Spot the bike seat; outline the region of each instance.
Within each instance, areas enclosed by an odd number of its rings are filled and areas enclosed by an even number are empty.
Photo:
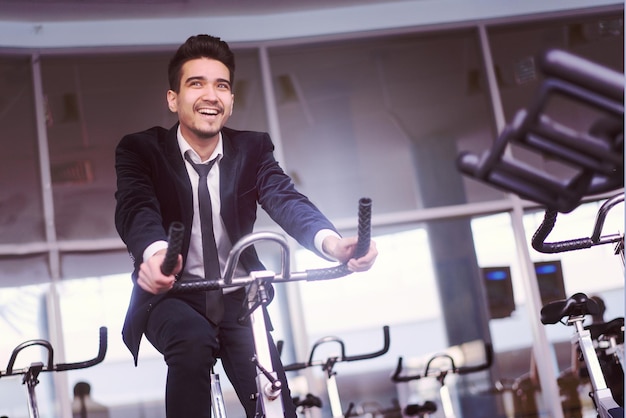
[[[425,414],[431,414],[437,411],[437,406],[434,402],[430,401],[426,401],[422,404],[410,404],[406,406],[404,411],[405,415],[410,416],[421,416]]]
[[[304,399],[300,399],[300,397],[294,397],[293,400],[296,407],[309,408],[317,407],[320,408],[322,407],[322,402],[320,398],[316,396],[309,393],[305,397]]]
[[[623,343],[623,336],[624,318],[620,317],[607,322],[592,324],[585,326],[585,329],[589,330],[593,339],[597,339],[599,337],[603,335],[608,336],[617,336],[619,341]]]
[[[588,298],[584,293],[576,293],[569,298],[564,300],[553,301],[545,305],[541,310],[541,320],[542,324],[555,324],[565,317],[576,316],[582,316],[590,314],[597,314],[601,311],[598,305],[593,299]]]

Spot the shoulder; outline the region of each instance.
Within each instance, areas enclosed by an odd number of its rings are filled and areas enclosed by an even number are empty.
[[[165,141],[173,130],[175,133],[175,128],[168,129],[158,126],[156,126],[142,131],[131,133],[126,135],[119,141],[118,147],[126,148],[129,147],[154,147]]]
[[[245,140],[260,140],[265,137],[269,137],[269,134],[265,132],[246,130],[240,130],[224,127],[222,129],[223,136],[231,139],[232,140],[240,141]]]
[[[225,127],[222,129],[223,139],[225,146],[230,146],[236,149],[249,150],[259,148],[259,147],[273,149],[272,141],[268,133],[259,131],[239,130]]]

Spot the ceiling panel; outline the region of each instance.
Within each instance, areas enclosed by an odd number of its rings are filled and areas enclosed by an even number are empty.
[[[136,18],[195,17],[201,15],[212,16],[269,14],[294,11],[301,11],[380,3],[385,3],[385,0],[230,0],[226,1],[222,0],[0,0],[0,20],[21,21],[52,21]]]

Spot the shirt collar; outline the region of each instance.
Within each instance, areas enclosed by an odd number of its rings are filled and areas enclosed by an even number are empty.
[[[204,163],[205,161],[201,161],[200,156],[198,155],[184,138],[181,132],[180,124],[177,129],[177,139],[180,151],[183,158],[188,151],[191,155],[192,161]],[[213,160],[213,159],[218,158],[218,162],[222,159],[223,153],[223,147],[222,134],[220,130],[219,135],[219,139],[217,145],[215,149],[207,161]]]

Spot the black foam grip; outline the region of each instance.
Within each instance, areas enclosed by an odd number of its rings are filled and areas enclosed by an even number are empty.
[[[327,280],[334,279],[338,278],[343,277],[352,273],[345,264],[341,264],[333,267],[322,268],[318,269],[312,269],[306,270],[306,281]]]
[[[372,202],[370,198],[362,198],[359,200],[358,217],[358,240],[354,255],[354,258],[359,258],[367,254],[370,245],[371,235],[371,220]]]
[[[581,238],[557,242],[553,242],[549,243],[545,241],[555,225],[558,212],[552,209],[545,210],[544,218],[540,226],[534,234],[531,241],[532,247],[539,252],[550,254],[589,248],[594,244],[590,238]]]
[[[177,281],[169,291],[169,293],[175,294],[176,293],[184,293],[206,291],[213,290],[217,290],[221,288],[219,281],[215,280],[190,280],[188,281]]]
[[[357,243],[353,257],[358,258],[368,253],[371,239],[371,208],[372,202],[370,198],[362,198],[359,200],[358,219],[358,228]],[[307,281],[325,280],[334,279],[346,276],[352,273],[344,263],[333,267],[306,270]]]
[[[177,263],[179,255],[181,251],[184,232],[184,225],[180,222],[174,222],[170,225],[168,237],[168,246],[164,260],[161,266],[161,272],[167,276],[171,275]]]

